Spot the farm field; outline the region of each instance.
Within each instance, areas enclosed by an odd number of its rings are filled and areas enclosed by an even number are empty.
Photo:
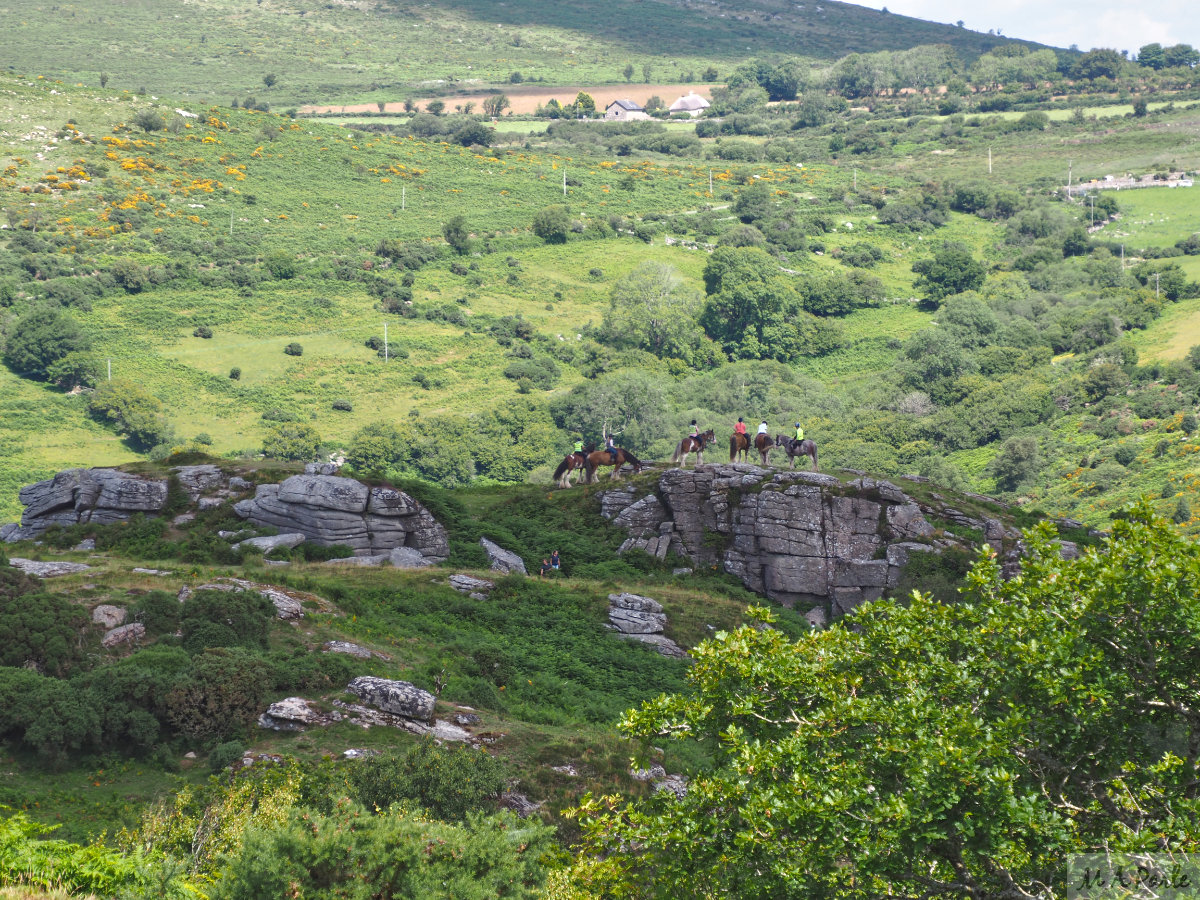
[[[1102,232],[1113,239],[1126,238],[1133,242],[1158,246],[1169,246],[1200,231],[1200,188],[1194,187],[1150,188],[1115,192],[1122,210],[1121,219],[1106,226]]]
[[[576,95],[584,91],[594,98],[597,110],[601,112],[612,102],[619,99],[628,99],[643,105],[654,96],[660,97],[668,106],[681,96],[693,92],[710,100],[713,85],[692,83],[662,84],[627,83],[616,85],[594,84],[563,85],[549,88],[541,85],[508,85],[498,90],[509,98],[512,115],[530,115],[554,98],[564,105],[574,102]],[[339,106],[303,106],[298,112],[306,116],[333,113],[378,113],[378,104],[354,104]],[[446,96],[443,101],[450,107],[471,102],[478,111],[486,99],[497,92],[483,94],[459,93]],[[403,113],[403,104],[385,102],[384,113]],[[417,102],[418,109],[424,109],[424,103]]]

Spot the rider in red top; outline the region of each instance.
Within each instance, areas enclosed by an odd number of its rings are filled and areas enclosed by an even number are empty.
[[[739,417],[734,429],[735,433],[741,435],[745,435],[747,430],[743,418]]]

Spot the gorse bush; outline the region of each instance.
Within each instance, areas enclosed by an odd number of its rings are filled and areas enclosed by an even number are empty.
[[[471,814],[493,808],[506,784],[505,764],[484,752],[464,746],[439,746],[427,739],[412,745],[405,751],[362,760],[352,770],[350,782],[354,798],[370,810],[385,811],[393,804],[408,802],[417,804],[442,820],[462,822]]]

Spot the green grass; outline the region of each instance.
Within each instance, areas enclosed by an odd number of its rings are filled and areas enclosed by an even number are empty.
[[[1167,305],[1162,316],[1143,331],[1133,333],[1128,340],[1137,349],[1142,360],[1147,361],[1182,359],[1192,347],[1200,345],[1200,299],[1190,299]],[[1194,279],[1200,276],[1200,265],[1192,265],[1189,277]]]
[[[393,102],[415,92],[506,85],[512,72],[551,84],[622,83],[625,64],[652,66],[656,80],[681,80],[715,62],[723,72],[752,55],[774,52],[828,59],[853,51],[904,49],[921,44],[948,43],[972,57],[1005,39],[832,1],[800,17],[788,0],[762,0],[743,9],[696,10],[678,0],[579,2],[528,0],[376,4],[329,4],[315,0],[295,0],[248,5],[230,0],[208,0],[201,10],[183,0],[99,0],[23,7],[9,18],[8,62],[19,71],[98,86],[101,72],[109,74],[108,88],[115,96],[124,90],[223,103],[252,94],[276,106],[327,103]],[[261,79],[270,72],[279,79],[269,90]]]
[[[1121,211],[1120,219],[1106,226],[1099,234],[1110,240],[1126,240],[1131,246],[1170,246],[1200,230],[1200,188],[1173,188],[1157,187],[1114,192]]]

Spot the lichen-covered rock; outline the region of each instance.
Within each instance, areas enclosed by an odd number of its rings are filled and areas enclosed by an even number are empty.
[[[249,538],[238,542],[233,545],[233,549],[248,549],[257,550],[265,554],[279,548],[293,548],[305,542],[306,536],[300,533],[287,533],[275,535]]]
[[[28,575],[41,578],[58,577],[88,571],[92,568],[86,564],[63,561],[37,561],[12,556],[9,561],[11,566],[20,570]]]
[[[323,474],[294,475],[278,485],[258,485],[254,498],[240,501],[233,507],[236,514],[257,526],[272,526],[284,531],[303,533],[308,540],[325,545],[342,544],[351,547],[357,555],[382,555],[398,548],[408,548],[417,552],[430,564],[444,561],[450,555],[447,532],[422,505],[403,492],[384,487],[372,488],[353,479]]]
[[[425,722],[432,720],[436,701],[433,695],[407,682],[387,679],[371,676],[360,676],[351,681],[346,689],[371,706],[388,713]]]
[[[494,588],[494,582],[463,574],[453,574],[448,579],[449,585],[460,593],[471,594],[486,594]]]
[[[141,623],[135,622],[112,629],[105,634],[101,641],[103,647],[109,649],[127,643],[140,641],[145,635],[145,626]]]
[[[420,552],[410,547],[396,547],[388,555],[388,560],[394,568],[419,568],[426,567],[432,564]]]
[[[629,593],[609,594],[609,620],[620,631],[626,634],[648,634],[661,633],[665,627],[667,618],[659,603],[650,598]]]
[[[297,697],[289,697],[271,704],[258,720],[259,727],[281,731],[299,731],[308,726],[323,724],[321,712],[313,707],[308,699]]]
[[[125,623],[127,612],[124,608],[107,604],[101,604],[93,609],[91,619],[94,624],[98,624],[107,629],[113,629]]]
[[[322,646],[325,653],[335,653],[349,655],[360,658],[368,659],[372,657],[372,652],[368,649],[354,643],[341,641],[329,641]]]
[[[486,538],[480,537],[480,543],[489,559],[489,566],[492,570],[510,574],[527,574],[524,562],[520,556],[499,546]]]
[[[172,472],[194,503],[203,493],[224,488],[227,484],[226,476],[217,466],[210,464],[189,466],[181,466],[173,468]]]

